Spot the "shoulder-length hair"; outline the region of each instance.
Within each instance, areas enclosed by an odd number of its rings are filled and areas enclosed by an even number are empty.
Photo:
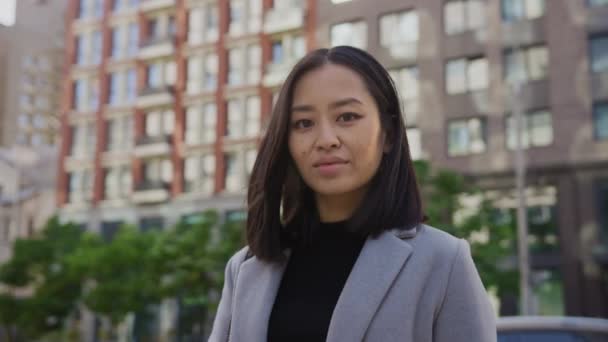
[[[346,223],[349,230],[362,235],[375,237],[384,231],[392,229],[410,229],[423,221],[422,204],[407,140],[405,126],[397,90],[387,71],[373,56],[362,50],[352,47],[341,46],[328,49],[319,49],[309,53],[297,63],[288,76],[282,87],[260,147],[251,175],[247,195],[248,210],[246,233],[250,253],[264,261],[279,261],[283,259],[283,250],[295,244],[305,244],[320,224],[312,190],[306,185],[297,171],[288,148],[288,137],[290,130],[291,111],[294,88],[304,74],[328,64],[336,64],[349,68],[360,76],[376,103],[379,110],[382,130],[386,133],[390,148],[382,157],[380,165],[360,206]]]

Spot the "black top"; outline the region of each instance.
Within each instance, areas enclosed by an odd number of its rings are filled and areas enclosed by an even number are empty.
[[[294,247],[280,285],[269,320],[268,331],[268,342],[296,342],[300,341],[313,342],[325,342],[331,317],[340,294],[365,241],[365,238],[346,231],[344,221],[334,223],[322,223],[311,244],[307,247]]]

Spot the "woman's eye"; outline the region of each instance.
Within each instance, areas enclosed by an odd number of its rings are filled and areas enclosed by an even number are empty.
[[[307,119],[301,119],[299,120],[298,120],[293,123],[293,128],[297,129],[301,129],[311,127],[313,123],[312,122],[311,120]]]
[[[349,113],[345,113],[341,114],[338,118],[338,121],[348,122],[353,121],[361,117],[361,115],[355,113],[347,112]]]

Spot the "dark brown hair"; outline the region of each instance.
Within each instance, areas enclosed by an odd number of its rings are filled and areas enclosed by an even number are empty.
[[[348,221],[347,226],[351,231],[367,236],[375,237],[387,229],[410,229],[423,221],[422,204],[407,141],[405,126],[397,90],[387,71],[373,56],[362,50],[347,46],[340,46],[329,49],[319,49],[309,53],[295,65],[283,85],[266,131],[262,139],[260,149],[252,171],[248,189],[248,211],[246,232],[250,253],[264,261],[280,261],[283,257],[283,250],[291,245],[305,243],[319,226],[319,219],[313,192],[302,180],[289,153],[288,140],[293,92],[296,84],[304,74],[329,63],[344,66],[357,73],[361,77],[379,109],[381,125],[391,147],[389,151],[383,154],[379,168],[372,180],[368,191],[360,207]]]

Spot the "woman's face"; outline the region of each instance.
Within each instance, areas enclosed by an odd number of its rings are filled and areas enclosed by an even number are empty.
[[[290,153],[303,180],[317,195],[324,196],[364,193],[368,184],[379,167],[384,148],[384,136],[380,122],[380,115],[375,100],[366,88],[363,80],[358,74],[346,67],[334,64],[328,64],[305,74],[295,85],[292,104],[288,144]]]

